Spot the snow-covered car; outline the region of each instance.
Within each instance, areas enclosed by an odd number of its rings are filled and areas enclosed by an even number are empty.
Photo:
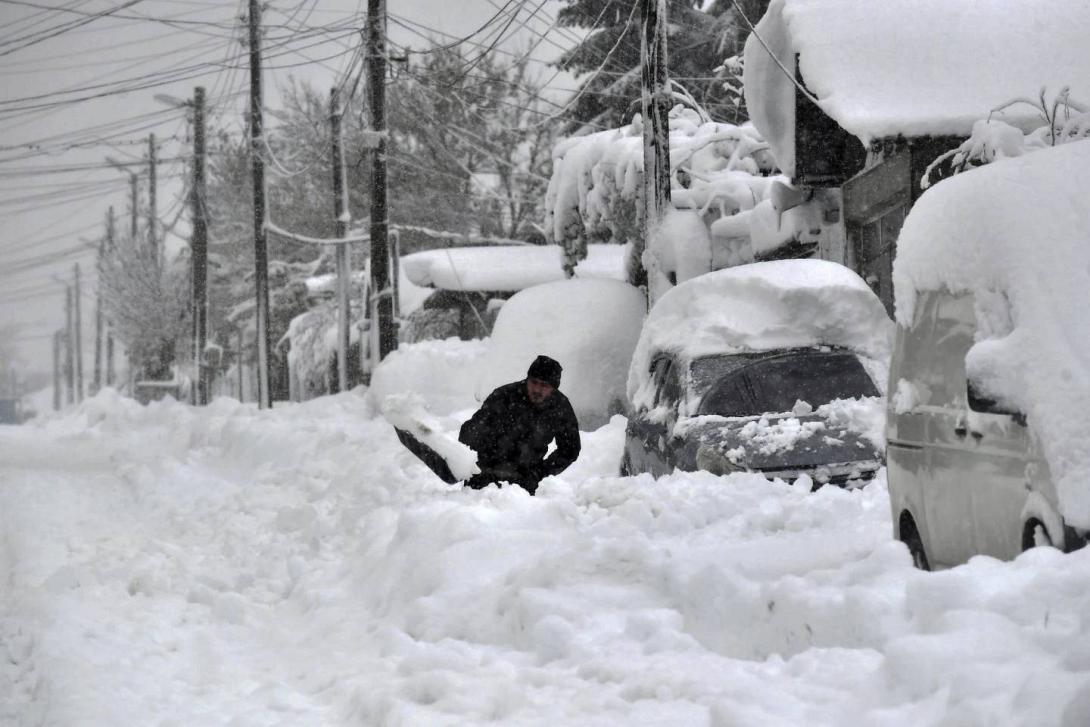
[[[838,264],[817,260],[782,260],[745,265],[703,275],[679,285],[663,296],[648,314],[628,377],[630,412],[620,473],[624,474],[704,470],[719,474],[750,470],[791,481],[806,473],[815,484],[862,485],[883,465],[882,402],[892,325],[879,299],[855,273]]]
[[[1008,560],[1039,544],[1070,550],[1085,546],[1090,528],[1090,376],[1090,324],[1083,307],[1090,278],[1090,219],[1084,191],[1090,183],[1090,142],[1080,141],[992,164],[941,182],[921,197],[905,221],[893,270],[897,331],[891,364],[888,415],[888,482],[894,535],[906,544],[919,568],[956,566],[979,554]]]
[[[534,286],[565,279],[561,247],[554,245],[496,245],[433,249],[412,253],[401,258],[400,268],[413,285],[434,290],[408,318],[401,331],[400,340],[408,342],[455,337],[465,340],[489,337],[499,309],[514,293]],[[624,246],[612,244],[593,244],[588,246],[587,257],[575,267],[576,277],[624,280]]]

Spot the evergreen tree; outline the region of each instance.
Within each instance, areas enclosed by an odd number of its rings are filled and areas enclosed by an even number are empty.
[[[590,31],[582,42],[561,56],[557,63],[560,68],[579,74],[592,73],[582,82],[578,97],[568,114],[566,133],[577,133],[626,125],[639,112],[641,92],[640,51],[642,28],[639,0],[567,0],[568,5],[559,11],[560,25]],[[667,0],[669,77],[715,120],[739,124],[746,119],[738,93],[732,90],[736,69],[724,66],[725,61],[740,54],[748,31],[730,0],[715,0],[702,11],[703,0]],[[740,4],[749,19],[756,24],[770,0],[744,0]]]

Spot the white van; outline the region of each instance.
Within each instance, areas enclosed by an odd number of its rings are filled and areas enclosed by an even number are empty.
[[[1068,551],[1083,546],[1090,528],[1090,320],[1085,311],[1090,284],[1090,206],[1085,191],[1090,185],[1090,140],[1072,141],[992,163],[942,181],[917,199],[900,232],[893,269],[896,330],[887,397],[887,471],[894,535],[907,544],[919,566],[956,566],[978,553],[1009,560],[1031,546],[1046,544]]]
[[[1005,411],[977,393],[966,373],[966,356],[976,337],[977,319],[973,293],[952,293],[943,289],[919,292],[910,326],[898,326],[891,363],[887,419],[887,473],[895,535],[907,545],[919,568],[948,567],[962,563],[977,553],[1009,560],[1028,548],[1045,543],[1068,550],[1080,547],[1086,541],[1063,522],[1048,465],[1041,453],[1039,444],[1021,412]]]

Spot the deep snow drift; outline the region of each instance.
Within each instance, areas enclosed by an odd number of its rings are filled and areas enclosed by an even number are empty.
[[[444,485],[406,452],[360,390],[265,412],[222,398],[203,410],[169,402],[142,407],[106,391],[67,416],[24,427],[0,427],[0,725],[34,725],[545,725],[1086,725],[1090,717],[1090,550],[1068,555],[1043,547],[1009,564],[976,557],[968,565],[935,575],[914,571],[904,547],[892,541],[884,480],[856,492],[825,488],[813,494],[751,475],[616,478],[624,419],[584,435],[584,454],[563,476],[546,479],[533,499],[520,489],[471,491]],[[427,378],[417,389],[442,389],[440,362],[457,357],[434,344],[402,353],[402,364]],[[454,376],[435,419],[452,433],[474,404],[464,378]]]

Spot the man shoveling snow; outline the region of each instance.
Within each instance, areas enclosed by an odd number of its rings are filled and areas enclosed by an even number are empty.
[[[526,378],[498,387],[487,397],[479,410],[461,426],[457,443],[442,434],[428,415],[421,411],[410,411],[404,404],[407,400],[401,397],[387,397],[382,412],[394,427],[401,442],[447,483],[462,481],[476,490],[492,483],[505,482],[518,484],[533,495],[542,477],[561,473],[578,457],[581,446],[577,419],[569,401],[559,390],[562,367],[558,362],[540,354],[529,367]],[[549,445],[555,441],[556,449],[548,455]]]

